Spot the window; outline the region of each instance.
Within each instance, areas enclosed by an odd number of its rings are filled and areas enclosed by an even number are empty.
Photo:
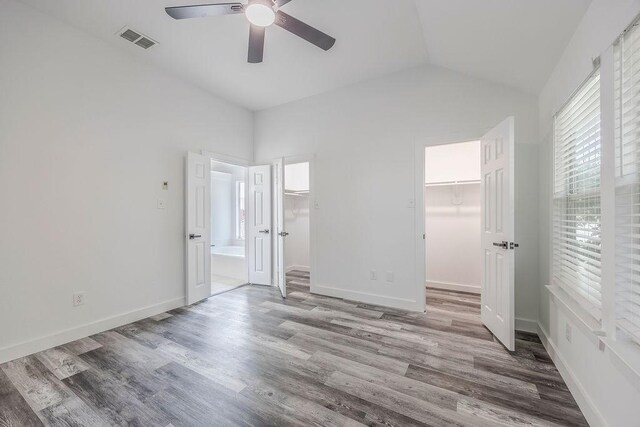
[[[554,121],[553,241],[553,256],[552,271],[553,283],[561,288],[570,295],[589,313],[598,320],[601,320],[601,268],[600,155],[601,151],[600,128],[600,73],[597,69],[557,114]]]
[[[245,240],[245,220],[246,216],[245,207],[245,181],[237,181],[236,184],[235,200],[236,212],[236,240]]]
[[[623,34],[615,48],[616,132],[615,146],[616,174],[616,328],[640,344],[640,111],[638,106],[640,102],[640,32],[636,24]]]

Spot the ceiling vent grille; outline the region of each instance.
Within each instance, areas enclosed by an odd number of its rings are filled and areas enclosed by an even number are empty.
[[[136,41],[135,44],[145,49],[147,49],[155,44],[156,43],[146,37],[142,37]]]
[[[125,27],[126,28],[121,29],[117,34],[124,39],[128,41],[133,43],[142,48],[147,49],[157,44],[157,42],[148,37],[130,29]]]

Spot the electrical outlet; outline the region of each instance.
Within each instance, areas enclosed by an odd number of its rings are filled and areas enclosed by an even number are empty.
[[[386,274],[386,281],[390,283],[394,282],[394,272],[392,271],[387,271]]]
[[[572,340],[572,330],[571,326],[567,321],[565,331],[566,339],[570,344]]]
[[[370,280],[377,280],[377,274],[376,270],[371,270],[370,275]]]
[[[157,200],[157,209],[165,209],[166,207],[166,201],[163,199],[161,198]]]
[[[83,292],[73,293],[73,306],[77,306],[84,305],[85,303],[85,293]]]

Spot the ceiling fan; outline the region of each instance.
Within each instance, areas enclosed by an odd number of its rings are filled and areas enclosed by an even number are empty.
[[[263,59],[264,44],[266,28],[274,24],[296,35],[326,51],[332,48],[336,41],[334,38],[281,11],[280,8],[292,0],[249,0],[248,4],[238,3],[226,3],[169,7],[165,8],[166,13],[175,19],[184,19],[236,14],[244,13],[250,24],[248,59],[248,63],[261,63]]]

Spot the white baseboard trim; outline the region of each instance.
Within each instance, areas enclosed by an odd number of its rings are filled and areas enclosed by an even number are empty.
[[[5,347],[0,348],[0,364],[12,360],[32,354],[77,340],[92,335],[121,326],[177,308],[185,305],[185,298],[177,298],[157,304],[114,316],[109,317],[42,337]]]
[[[444,282],[435,281],[431,281],[427,280],[426,283],[427,288],[439,289],[452,291],[472,293],[477,294],[481,293],[481,286],[463,284]]]
[[[292,265],[285,268],[286,273],[287,272],[295,270],[303,271],[308,272],[310,271],[310,267],[308,266],[296,265]]]
[[[591,427],[608,427],[607,423],[580,382],[562,356],[557,347],[550,338],[548,333],[544,329],[538,322],[538,334],[544,346],[554,363],[577,403],[584,416]]]
[[[364,303],[371,304],[417,312],[424,312],[424,304],[418,301],[400,298],[391,297],[363,292],[353,291],[337,288],[311,284],[311,293],[350,300]]]
[[[531,333],[538,334],[538,322],[535,320],[520,318],[515,318],[515,330],[520,331]]]

